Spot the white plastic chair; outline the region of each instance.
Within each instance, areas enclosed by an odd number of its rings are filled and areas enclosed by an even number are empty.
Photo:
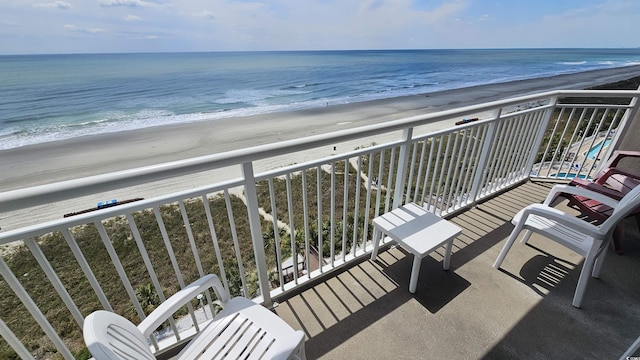
[[[208,288],[213,288],[223,307],[222,311],[198,333],[174,359],[206,359],[223,358],[234,359],[238,358],[249,359],[305,359],[304,344],[304,332],[295,331],[274,313],[248,299],[241,297],[230,298],[217,276],[209,274],[187,286],[164,302],[137,326],[121,316],[111,312],[100,310],[89,315],[85,320],[83,328],[84,338],[90,352],[96,360],[135,359],[156,360],[147,340],[158,327],[179,309]]]
[[[638,337],[634,342],[620,358],[620,360],[629,360],[640,348],[640,337]]]
[[[499,268],[521,230],[526,230],[522,242],[526,243],[534,231],[582,255],[585,259],[573,300],[571,305],[580,308],[589,278],[589,274],[597,278],[600,272],[606,251],[616,225],[640,205],[640,186],[635,188],[618,201],[604,195],[582,188],[563,185],[556,185],[552,189],[543,204],[533,204],[526,207],[517,213],[512,222],[515,226],[494,264],[494,268]],[[614,209],[612,216],[599,226],[594,225],[570,214],[565,213],[549,206],[560,193],[565,193],[583,196],[599,201]]]

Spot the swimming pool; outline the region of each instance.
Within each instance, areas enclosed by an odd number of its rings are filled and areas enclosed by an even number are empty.
[[[611,142],[611,140],[606,140],[600,142],[590,149],[588,153],[587,152],[587,157],[592,160],[595,159],[603,147],[607,147]]]
[[[561,172],[559,173],[555,173],[549,174],[549,177],[568,178],[572,178],[576,177],[576,175],[575,173],[571,173],[567,174],[566,172]],[[580,178],[584,178],[583,179],[587,176],[585,174],[581,174],[577,176]]]

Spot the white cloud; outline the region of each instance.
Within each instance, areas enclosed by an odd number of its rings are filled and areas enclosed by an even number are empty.
[[[214,12],[209,10],[205,10],[203,11],[194,15],[197,17],[202,17],[208,19],[215,19],[216,17]]]
[[[55,2],[43,3],[37,3],[33,5],[34,7],[41,8],[54,8],[61,9],[65,10],[71,8],[72,6],[71,4],[63,1],[53,1]]]
[[[105,32],[105,30],[100,28],[89,28],[79,27],[75,25],[71,24],[65,24],[64,27],[67,30],[77,32],[92,34],[95,34]]]
[[[158,5],[152,2],[141,0],[103,0],[100,4],[100,6],[105,7],[153,7]]]
[[[0,25],[4,35],[0,53],[23,51],[30,46],[31,51],[41,51],[41,43],[52,44],[66,51],[86,51],[90,49],[105,52],[134,51],[297,50],[348,49],[539,47],[637,47],[638,42],[632,30],[640,23],[640,0],[600,0],[556,2],[546,0],[544,8],[533,2],[502,1],[489,3],[485,0],[306,0],[302,1],[280,0],[55,0],[0,0]],[[70,9],[74,11],[57,11],[55,17],[43,9]],[[94,34],[90,37],[69,36],[70,32]],[[29,34],[31,45],[24,41]]]

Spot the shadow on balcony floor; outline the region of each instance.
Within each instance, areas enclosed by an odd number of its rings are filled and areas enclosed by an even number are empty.
[[[393,247],[382,253],[376,262],[366,260],[302,291],[280,303],[277,313],[295,327],[307,334],[306,351],[309,359],[375,359],[382,358],[405,359],[447,359],[451,358],[482,359],[526,358],[531,359],[617,359],[640,333],[640,239],[635,228],[635,241],[626,241],[624,256],[608,253],[600,279],[591,280],[581,309],[572,308],[571,303],[583,258],[547,240],[533,235],[529,245],[515,244],[500,270],[493,269],[492,264],[512,228],[510,220],[516,211],[530,203],[543,201],[552,184],[527,183],[488,201],[449,220],[463,227],[463,233],[455,240],[450,271],[442,271],[441,263],[443,251],[439,250],[423,260],[416,294],[409,294],[408,286],[412,257],[401,249]]]

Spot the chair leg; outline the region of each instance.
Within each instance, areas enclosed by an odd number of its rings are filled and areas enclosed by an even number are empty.
[[[520,226],[516,225],[502,249],[498,257],[494,263],[493,266],[494,268],[498,269],[501,265],[508,252],[519,234],[522,228]]]
[[[615,227],[613,233],[613,237],[612,246],[615,253],[619,254],[623,254],[623,241],[627,235],[625,233],[626,219],[621,220]]]
[[[607,253],[608,247],[609,246],[606,246],[595,260],[595,262],[593,270],[591,276],[594,278],[599,278],[602,267]]]
[[[379,247],[379,243],[382,236],[382,232],[374,228],[373,235],[373,249],[371,255],[371,261],[375,260],[377,256]]]
[[[640,349],[640,337],[638,337],[634,342],[620,358],[620,360],[628,359],[633,355],[635,354],[638,349]]]
[[[594,249],[589,253],[585,259],[580,275],[577,286],[572,303],[573,307],[580,308],[587,285],[592,272],[596,269],[594,269],[594,265],[597,249]]]
[[[526,244],[530,238],[533,232],[530,230],[525,230],[524,236],[523,237],[521,241],[521,243]]]
[[[303,336],[299,349],[298,354],[298,358],[301,360],[306,360],[305,342],[305,338]]]
[[[452,247],[453,239],[451,239],[447,244],[446,246],[444,259],[443,260],[443,270],[449,270],[450,264],[450,260]]]

